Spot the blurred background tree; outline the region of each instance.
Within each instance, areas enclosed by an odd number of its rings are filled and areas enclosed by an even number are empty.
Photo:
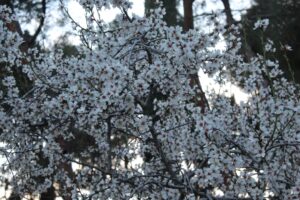
[[[161,2],[163,6],[166,10],[166,14],[164,15],[164,19],[169,26],[173,26],[178,25],[182,26],[183,20],[183,16],[179,13],[178,8],[180,1],[178,0],[162,0],[159,2]],[[145,0],[145,4],[144,2],[145,8],[145,14],[148,15],[151,9],[154,9],[158,7],[158,2],[157,4],[155,0]]]
[[[244,49],[247,44],[254,53],[264,54],[264,47],[268,39],[274,42],[274,47],[276,48],[276,52],[271,59],[276,59],[279,61],[281,69],[285,72],[285,77],[300,84],[300,11],[300,1],[296,0],[255,0],[255,5],[248,9],[246,14],[242,16],[242,21],[243,45]],[[254,24],[258,19],[269,19],[269,26],[263,33],[259,30],[253,30]]]

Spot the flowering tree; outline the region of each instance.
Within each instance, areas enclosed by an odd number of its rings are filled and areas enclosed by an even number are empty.
[[[180,27],[168,27],[162,20],[164,9],[160,7],[146,18],[136,16],[130,17],[127,11],[131,5],[128,0],[79,0],[80,4],[85,8],[88,24],[87,28],[81,27],[74,22],[74,29],[79,32],[83,43],[78,49],[79,55],[75,57],[64,57],[61,50],[57,49],[49,54],[34,48],[26,49],[22,48],[23,40],[12,26],[15,17],[7,7],[1,7],[0,16],[1,66],[5,74],[1,82],[0,105],[0,131],[1,145],[0,152],[6,161],[1,166],[1,180],[13,187],[16,195],[22,198],[28,195],[41,195],[51,190],[54,195],[69,199],[261,199],[265,197],[276,199],[299,198],[300,184],[300,150],[299,89],[297,85],[290,83],[284,79],[276,61],[268,59],[262,55],[258,55],[246,63],[238,53],[239,43],[235,33],[228,37],[232,42],[228,42],[228,50],[223,52],[218,51],[213,48],[218,41],[218,36],[224,30],[218,26],[212,34],[205,34],[193,29],[184,33]],[[225,81],[228,67],[234,72],[235,81],[243,84],[245,90],[251,95],[245,103],[237,104],[229,98],[212,91],[207,92],[204,96],[200,83],[193,78],[200,69],[209,74],[215,74]],[[122,12],[110,26],[96,16],[99,9],[112,7],[119,7]],[[14,71],[17,67],[33,83],[25,93],[20,92]],[[271,51],[269,46],[264,51]]]

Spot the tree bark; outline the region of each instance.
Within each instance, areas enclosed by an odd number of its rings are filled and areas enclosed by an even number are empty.
[[[209,110],[209,105],[201,86],[201,82],[200,84],[198,73],[190,75],[190,83],[191,87],[195,87],[199,92],[197,92],[197,94],[194,100],[195,105],[201,108],[201,112],[204,113],[208,108]],[[184,12],[184,21],[183,28],[184,32],[186,32],[194,28],[193,11],[193,4],[194,0],[183,0]]]
[[[193,4],[194,0],[183,0],[184,12],[184,19],[183,30],[186,31],[187,31],[194,28],[193,15]]]

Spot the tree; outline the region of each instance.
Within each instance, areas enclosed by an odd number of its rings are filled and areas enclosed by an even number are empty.
[[[237,45],[229,46],[226,52],[217,51],[213,48],[219,33],[205,33],[195,30],[184,30],[180,27],[168,26],[163,21],[163,9],[159,7],[147,17],[130,17],[127,12],[130,4],[127,0],[113,1],[86,0],[80,2],[86,12],[88,27],[83,28],[74,23],[75,28],[81,35],[82,43],[74,56],[65,56],[61,48],[49,53],[34,47],[28,49],[29,54],[23,53],[20,47],[25,41],[18,32],[11,29],[10,24],[15,17],[9,8],[1,6],[0,40],[2,45],[0,49],[0,61],[7,72],[17,66],[33,84],[24,94],[20,93],[15,77],[9,73],[3,78],[0,99],[0,138],[2,142],[0,152],[8,162],[1,164],[2,180],[5,174],[10,174],[9,183],[20,197],[42,194],[48,190],[65,199],[244,199],[261,199],[267,196],[271,199],[298,198],[300,185],[299,152],[300,111],[299,96],[299,86],[283,78],[277,62],[258,55],[247,63],[238,52]],[[251,92],[249,100],[239,105],[234,103],[228,98],[213,91],[207,92],[205,98],[209,100],[209,104],[199,104],[203,99],[200,81],[194,82],[194,77],[200,69],[208,73],[220,74],[220,78],[226,81],[222,74],[226,73],[226,66],[233,66],[236,79],[244,82],[245,90]],[[97,10],[110,6],[119,7],[123,14],[116,17],[113,26],[108,26],[95,16]],[[236,34],[232,33],[232,44],[236,44]],[[84,144],[77,143],[74,147],[74,139],[80,142],[84,136]],[[145,152],[151,152],[152,156],[146,160]],[[271,78],[266,85],[266,74]],[[77,163],[77,169],[69,167]],[[222,195],[217,195],[216,190],[221,191]],[[48,164],[42,163],[41,157]],[[245,72],[250,76],[242,76]]]
[[[179,1],[177,0],[162,0],[160,1],[164,7],[166,11],[165,16],[164,14],[163,20],[170,26],[181,25],[182,23],[181,17],[182,19],[182,17],[178,11],[178,9],[177,9]],[[146,15],[150,15],[150,11],[153,10],[159,6],[159,2],[158,4],[155,0],[145,0],[145,13]]]
[[[275,55],[281,65],[281,67],[288,79],[300,83],[300,70],[299,66],[300,62],[299,58],[300,52],[300,41],[299,37],[300,31],[300,15],[298,11],[300,9],[300,5],[299,1],[290,1],[268,0],[266,1],[256,0],[256,5],[249,9],[242,19],[244,32],[245,36],[244,45],[249,45],[253,52],[263,54],[264,46],[269,44],[268,40],[270,40],[274,43],[274,47],[276,52]],[[260,30],[253,30],[254,25],[258,19],[269,19],[271,25],[265,30],[263,36]],[[275,56],[266,54],[266,56]]]
[[[7,28],[12,32],[17,32],[22,39],[22,43],[19,47],[19,49],[25,56],[31,57],[32,55],[28,50],[34,47],[40,52],[44,52],[46,49],[42,49],[37,40],[38,36],[40,36],[44,27],[46,15],[46,8],[52,7],[52,2],[43,0],[39,1],[26,1],[20,0],[18,1],[1,1],[0,5],[6,6],[13,12],[6,12],[9,16],[14,15],[14,19],[6,23]],[[23,72],[21,67],[14,65],[8,70],[6,62],[0,62],[1,70],[1,78],[8,76],[13,76],[16,82],[16,85],[19,91],[20,95],[27,95],[25,94],[33,88],[33,84],[29,77]],[[55,190],[53,186],[51,186],[45,191],[39,194],[41,200],[45,199],[49,200],[51,199],[55,199]],[[33,20],[37,21],[39,23],[34,33],[30,35],[29,31],[25,29],[25,31],[21,25],[23,23],[28,23]],[[73,46],[66,44],[61,43],[60,46],[65,56],[76,54],[76,50]],[[43,152],[35,152],[38,156],[37,162],[43,167],[47,167],[49,160],[43,156]],[[79,137],[82,141],[74,140],[70,141],[75,148],[71,148],[77,151],[81,148],[85,141],[86,137],[82,137],[81,133]],[[9,199],[21,199],[17,192],[15,192],[13,187]],[[35,177],[35,181],[40,182],[45,182],[45,177],[41,176]],[[60,166],[71,171],[71,166],[63,162]],[[28,59],[22,59],[22,64],[32,64]],[[1,82],[0,85],[1,89],[5,92],[7,92],[5,88]],[[5,179],[5,183],[3,187],[7,188],[9,185]],[[8,105],[4,104],[4,108],[9,109]]]

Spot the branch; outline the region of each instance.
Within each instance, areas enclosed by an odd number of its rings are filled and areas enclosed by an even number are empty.
[[[33,45],[36,40],[36,39],[40,33],[44,24],[46,12],[46,0],[42,0],[42,14],[40,20],[40,22],[39,26],[32,37],[30,41],[28,41],[28,45],[30,46],[34,46]]]

